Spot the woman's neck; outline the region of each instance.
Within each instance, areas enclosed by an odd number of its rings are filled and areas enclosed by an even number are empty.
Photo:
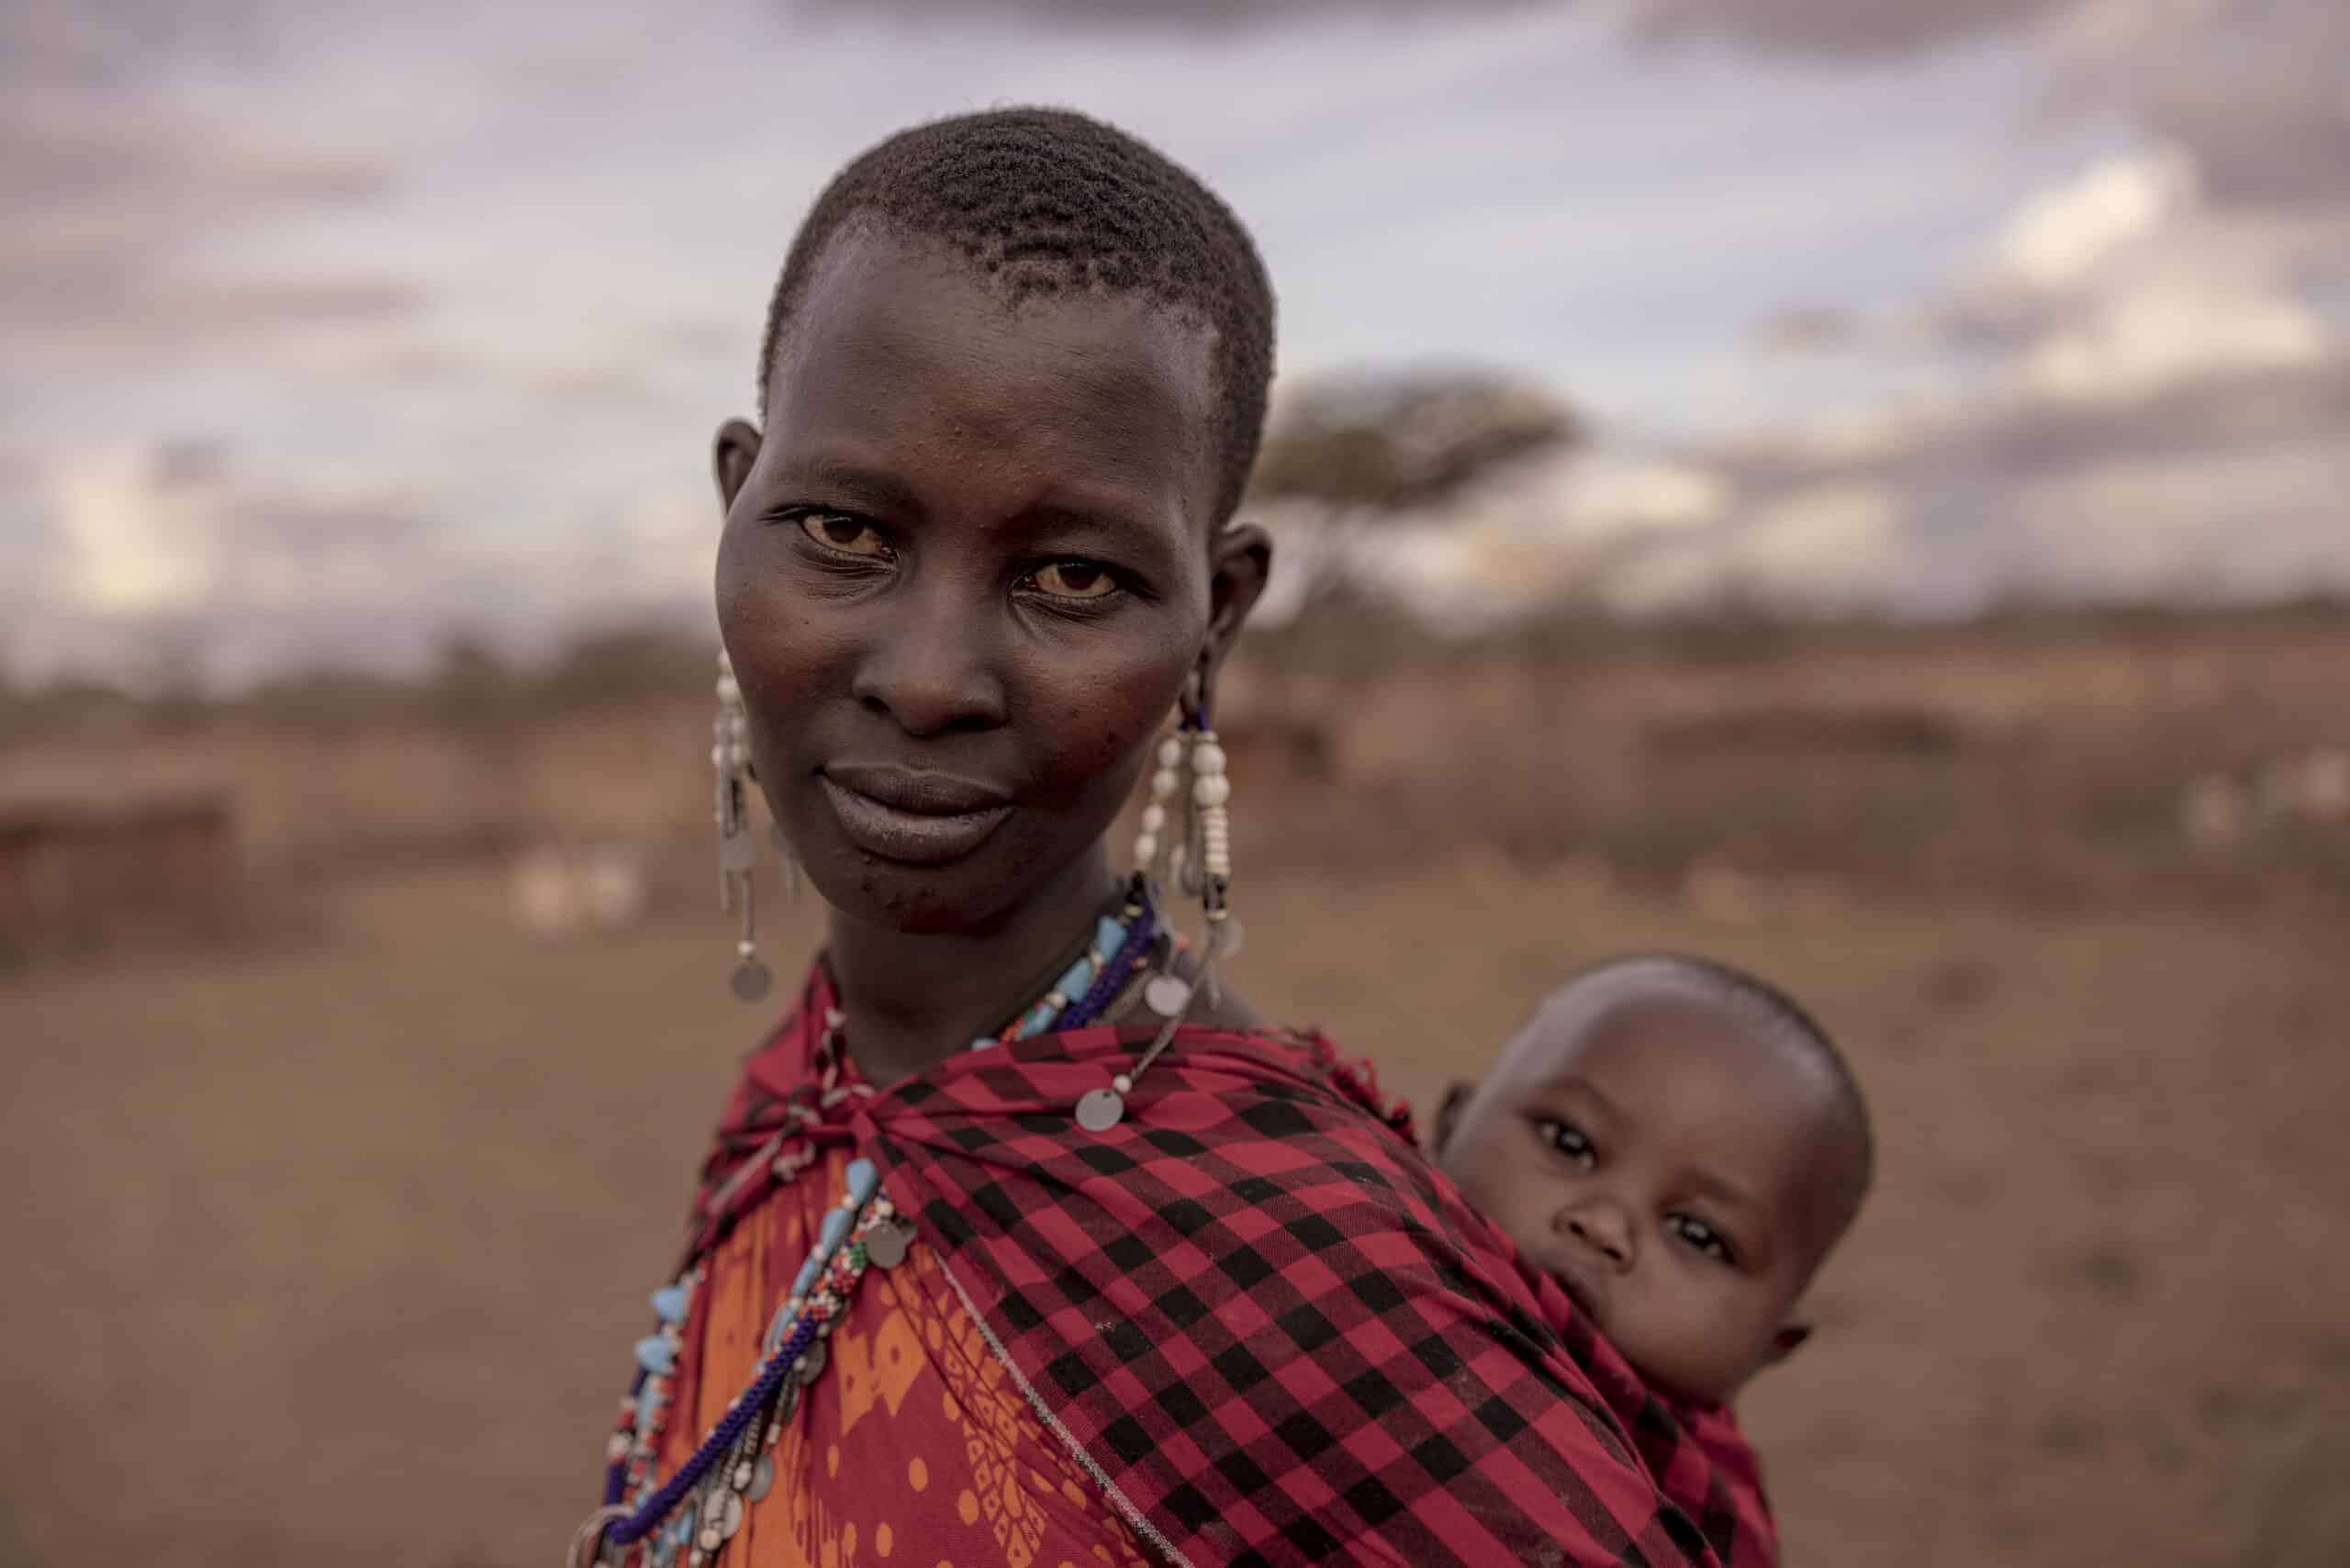
[[[867,1078],[881,1086],[928,1070],[998,1026],[1051,981],[1121,885],[1099,846],[1065,871],[980,930],[915,935],[845,918],[835,910],[830,922],[830,970],[846,1025],[847,1048]]]

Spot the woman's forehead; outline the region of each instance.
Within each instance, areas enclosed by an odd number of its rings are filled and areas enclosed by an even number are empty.
[[[768,402],[769,438],[791,446],[834,440],[859,446],[1009,454],[1100,476],[1113,471],[1127,484],[1213,502],[1215,424],[1212,340],[1206,330],[1136,295],[1092,291],[1017,300],[953,248],[866,226],[841,232],[813,268],[778,352]]]

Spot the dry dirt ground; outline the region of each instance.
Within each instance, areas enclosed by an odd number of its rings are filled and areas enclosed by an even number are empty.
[[[708,1118],[760,1020],[724,994],[721,923],[667,915],[628,934],[542,947],[510,927],[495,876],[460,872],[375,883],[337,897],[325,933],[307,946],[0,975],[8,1130],[0,1149],[8,1330],[0,1342],[0,1563],[529,1565],[551,1562],[588,1498],[645,1292],[666,1263]],[[1818,1340],[1754,1388],[1747,1406],[1796,1564],[2337,1565],[2350,1561],[2349,927],[2340,913],[1872,905],[1817,908],[1734,925],[1572,880],[1455,867],[1351,887],[1293,877],[1248,888],[1242,980],[1270,1014],[1326,1025],[1423,1105],[1447,1077],[1475,1072],[1539,988],[1576,960],[1662,944],[1754,965],[1808,1000],[1848,1044],[1882,1128],[1879,1190],[1818,1291]],[[807,915],[775,947],[805,952]]]

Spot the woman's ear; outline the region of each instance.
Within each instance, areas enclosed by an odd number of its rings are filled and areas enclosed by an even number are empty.
[[[761,436],[755,427],[740,419],[730,419],[721,426],[714,440],[713,465],[723,510],[730,510],[746,481],[761,450]]]
[[[1243,623],[1262,593],[1269,577],[1273,543],[1265,530],[1257,524],[1236,522],[1217,531],[1211,541],[1211,615],[1204,660],[1212,667],[1220,666]]]

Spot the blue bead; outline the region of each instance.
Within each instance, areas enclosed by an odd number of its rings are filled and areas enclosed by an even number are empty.
[[[650,1305],[663,1323],[675,1324],[682,1322],[687,1315],[688,1305],[688,1292],[686,1286],[680,1284],[668,1286],[652,1293]]]
[[[858,1158],[851,1161],[845,1170],[846,1182],[853,1206],[861,1208],[871,1197],[878,1187],[879,1177],[878,1169],[869,1159]]]
[[[822,1259],[819,1254],[811,1253],[803,1264],[789,1293],[791,1296],[804,1298],[815,1281],[822,1268]]]
[[[1057,1015],[1057,1011],[1047,1003],[1040,1001],[1022,1018],[1017,1033],[1023,1037],[1035,1036],[1047,1027]]]
[[[1072,1002],[1080,998],[1091,989],[1095,974],[1094,967],[1090,958],[1080,958],[1063,975],[1054,988],[1061,995]]]
[[[826,1213],[820,1234],[819,1253],[828,1255],[836,1249],[848,1230],[852,1216],[845,1211],[836,1208]]]
[[[994,1036],[984,1036],[974,1039],[970,1048],[974,1050],[980,1050],[993,1047],[999,1043]]]
[[[1105,916],[1098,922],[1094,947],[1106,959],[1114,956],[1123,945],[1126,927],[1117,920]]]
[[[675,1350],[664,1336],[655,1335],[638,1340],[633,1347],[637,1361],[650,1373],[665,1376],[672,1372],[675,1362]]]

